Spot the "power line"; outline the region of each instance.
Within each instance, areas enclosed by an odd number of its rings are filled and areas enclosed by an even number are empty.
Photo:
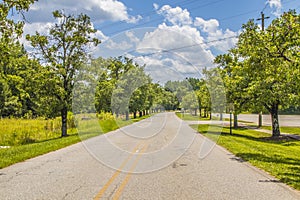
[[[223,21],[231,19],[245,15],[257,12],[258,11],[260,10],[258,9],[254,9],[256,10],[253,10],[242,13],[235,15],[220,19],[217,21]]]
[[[231,36],[229,37],[221,38],[214,40],[207,41],[205,42],[197,43],[190,45],[183,46],[175,48],[169,49],[159,50],[155,52],[142,54],[140,56],[146,57],[144,56],[149,56],[160,53],[170,52],[184,49],[193,47],[198,46],[200,46],[204,44],[208,44],[216,42],[224,41],[229,39],[238,38],[238,36]],[[135,51],[136,50],[128,52],[129,53],[131,53]]]
[[[197,1],[199,2],[199,0],[187,0],[183,1],[178,1],[173,3],[176,4],[180,4],[184,6],[191,4]],[[124,20],[122,21],[120,21],[107,24],[100,27],[100,29],[112,26],[115,25],[128,23]],[[148,12],[147,10],[145,14],[144,12],[144,17],[148,17],[152,16],[156,14],[156,10],[149,10]],[[169,10],[173,8],[171,7],[167,9],[165,10]]]
[[[133,26],[131,26],[128,28],[121,29],[117,31],[112,31],[114,32],[109,33],[109,35],[113,35],[124,31],[139,27],[140,26],[144,25],[158,21],[162,20],[161,19],[161,17],[156,19],[150,20],[149,21],[139,24],[137,24]],[[189,9],[189,11],[194,10],[199,8],[203,8],[214,4],[218,3],[222,1],[226,1],[224,0],[219,0],[212,2],[200,5],[201,6],[192,7],[194,8]],[[172,9],[171,7],[170,9]]]

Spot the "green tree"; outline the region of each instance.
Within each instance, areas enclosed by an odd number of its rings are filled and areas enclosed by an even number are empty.
[[[36,31],[36,34],[31,36],[28,34],[26,38],[30,41],[32,46],[36,48],[40,54],[44,62],[48,67],[53,78],[53,92],[49,94],[55,96],[59,103],[59,108],[62,120],[62,137],[67,135],[67,114],[70,109],[72,101],[72,92],[74,85],[74,79],[79,69],[88,60],[88,54],[87,49],[90,44],[98,45],[100,41],[92,36],[91,35],[97,31],[92,26],[90,19],[86,14],[80,14],[79,16],[67,15],[60,11],[54,11],[53,14],[54,18],[58,21],[55,25],[50,28],[48,35],[42,35]]]
[[[198,99],[196,93],[197,92],[188,92],[182,99],[182,108],[189,110],[190,110],[190,112],[194,111],[194,115],[197,116],[197,111],[199,107],[199,104]]]
[[[0,52],[1,50],[0,59],[0,94],[1,98],[0,111],[0,116],[13,116],[20,117],[30,113],[37,114],[37,101],[36,91],[37,89],[36,80],[40,65],[35,61],[30,59],[19,41],[20,36],[23,32],[24,21],[15,21],[11,18],[11,14],[16,10],[18,15],[28,10],[30,5],[35,1],[33,0],[18,0],[14,1],[4,0],[0,2]]]
[[[100,58],[96,59],[102,61],[97,65],[102,71],[98,77],[98,82],[95,96],[96,96],[95,100],[95,104],[97,112],[102,112],[100,111],[109,112],[113,112],[117,111],[119,115],[119,111],[115,106],[113,111],[112,108],[112,98],[113,92],[123,94],[123,88],[115,88],[119,85],[126,84],[121,82],[127,81],[121,80],[123,76],[136,66],[131,59],[125,57],[121,57],[105,59]],[[114,99],[116,106],[120,104],[116,102],[118,99]]]
[[[272,136],[280,136],[278,113],[280,107],[284,108],[289,106],[291,103],[299,101],[299,60],[300,53],[299,48],[300,40],[299,36],[300,28],[300,16],[294,11],[290,11],[285,13],[280,17],[272,21],[271,25],[264,31],[261,31],[258,25],[251,19],[247,24],[243,25],[243,30],[239,37],[238,43],[236,47],[232,49],[228,55],[230,58],[226,58],[231,62],[225,63],[220,59],[215,61],[224,65],[224,73],[232,87],[228,90],[233,94],[232,98],[241,105],[246,102],[247,107],[263,107],[271,113],[272,123]]]
[[[220,74],[219,69],[215,68],[211,68],[213,69],[204,69],[203,71],[205,84],[201,87],[205,93],[203,94],[206,95],[205,99],[208,99],[207,105],[208,103],[210,112],[217,113],[221,114],[220,115],[220,120],[223,120],[223,112],[225,112],[226,106],[226,93],[224,85],[224,83]]]
[[[182,102],[182,99],[188,92],[193,90],[193,85],[191,85],[189,81],[186,79],[187,80],[177,81],[170,81],[166,82],[165,87],[165,89],[174,93],[180,103]],[[191,82],[193,82],[192,80]]]

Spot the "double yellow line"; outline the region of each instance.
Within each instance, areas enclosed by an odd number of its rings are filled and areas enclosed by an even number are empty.
[[[138,143],[132,151],[130,155],[125,159],[121,165],[117,170],[102,188],[97,194],[94,198],[94,200],[99,200],[104,194],[109,187],[113,182],[120,174],[122,170],[126,165],[128,162],[137,151],[139,149],[142,147],[142,148],[139,152],[134,162],[126,176],[116,192],[114,193],[113,200],[118,200],[120,197],[132,174],[132,173],[136,167],[141,156],[146,150],[148,148],[149,144],[145,144],[145,142],[140,142],[142,143]]]

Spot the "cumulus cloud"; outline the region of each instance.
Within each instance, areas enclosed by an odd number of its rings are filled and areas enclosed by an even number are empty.
[[[175,54],[170,54],[168,55],[164,53],[159,53],[157,54],[153,54],[150,56],[142,56],[134,57],[133,60],[140,65],[144,65],[145,63],[145,72],[150,75],[150,76],[154,82],[158,83],[163,84],[170,80],[173,81],[178,80],[182,80],[186,78],[191,76],[200,78],[200,74],[198,71],[194,66],[187,62],[181,57]]]
[[[222,52],[225,52],[231,48],[235,45],[238,39],[237,38],[237,33],[227,29],[224,32],[219,26],[219,22],[215,19],[213,19],[205,20],[199,17],[195,17],[194,25],[200,29],[203,32],[207,34],[206,40],[210,43],[206,44],[211,47],[213,47]]]
[[[189,62],[194,65],[201,66],[205,66],[210,65],[213,58],[213,56],[204,43],[204,38],[200,34],[200,33],[196,28],[189,26],[180,26],[178,25],[168,26],[164,23],[160,25],[159,24],[158,28],[151,32],[146,33],[143,39],[136,48],[142,52],[143,48],[147,51],[152,48],[156,52],[158,51],[175,53],[179,55]]]
[[[281,14],[281,10],[282,6],[281,0],[267,0],[266,4],[267,4],[272,8],[276,10],[273,12],[274,15],[279,16]]]
[[[178,80],[184,77],[198,77],[204,67],[213,67],[214,56],[212,52],[216,50],[220,53],[220,52],[224,53],[235,45],[237,41],[236,37],[237,33],[230,30],[229,29],[223,30],[219,27],[219,22],[215,19],[204,20],[203,18],[197,17],[194,19],[190,16],[189,12],[178,7],[174,8],[168,5],[163,6],[159,9],[159,5],[155,4],[153,5],[157,12],[165,18],[165,21],[152,31],[146,31],[142,38],[137,39],[132,32],[129,38],[127,33],[127,41],[136,41],[136,51],[145,56],[132,55],[128,55],[141,65],[146,64],[146,70],[152,77],[156,81],[163,83],[167,80],[171,79]],[[136,40],[129,40],[132,36]]]
[[[219,27],[219,22],[215,19],[213,19],[205,20],[199,17],[196,17],[194,23],[195,26],[200,27],[202,31],[209,33],[210,32],[216,32]]]
[[[157,9],[157,13],[165,17],[165,20],[169,22],[174,25],[188,25],[192,24],[192,20],[190,16],[190,13],[185,9],[183,10],[182,8],[178,7],[172,8],[172,7],[168,5],[163,5],[158,11]],[[154,8],[158,9],[158,6],[154,4]]]
[[[135,36],[134,32],[130,31],[126,31],[125,34],[128,38],[130,41],[131,42],[135,44],[137,44],[141,41],[140,40],[137,36]]]
[[[142,54],[147,56],[138,56],[133,59],[141,65],[147,64],[145,70],[149,74],[155,82],[164,83],[169,80],[181,80],[187,77],[195,77],[199,78],[204,67],[211,67],[214,57],[212,53],[204,43],[204,39],[195,27],[175,25],[169,26],[163,23],[154,30],[146,32],[137,46],[137,51]]]
[[[123,41],[119,43],[112,41],[114,40],[109,39],[106,44],[106,47],[111,50],[125,50],[130,48],[134,46],[132,44],[127,42],[128,41]]]
[[[31,22],[48,22],[53,20],[51,12],[55,10],[63,10],[67,13],[77,14],[84,13],[90,16],[93,22],[96,23],[105,21],[109,20],[114,21],[125,21],[129,23],[135,23],[143,17],[139,16],[132,16],[128,14],[128,10],[126,6],[122,2],[115,0],[84,0],[86,1],[78,0],[42,0],[44,1],[39,1],[34,4],[26,15],[26,18]]]

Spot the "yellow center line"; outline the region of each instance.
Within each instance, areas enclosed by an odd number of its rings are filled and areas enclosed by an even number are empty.
[[[126,185],[127,185],[132,174],[132,173],[136,167],[141,156],[143,152],[145,152],[149,145],[150,144],[146,144],[142,149],[138,155],[135,161],[130,170],[124,179],[117,191],[116,190],[114,197],[113,195],[113,200],[118,200],[120,197]]]
[[[143,143],[140,143],[135,146],[135,147],[132,151],[130,155],[129,154],[127,158],[126,158],[121,165],[108,181],[102,188],[94,198],[94,200],[96,200],[100,199],[105,192],[112,183],[118,176],[121,172],[121,170],[125,167],[127,163],[130,159]]]

